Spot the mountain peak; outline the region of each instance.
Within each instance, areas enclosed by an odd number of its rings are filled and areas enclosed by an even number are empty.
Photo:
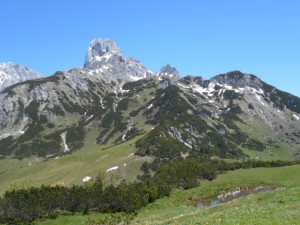
[[[166,75],[178,77],[180,76],[178,70],[174,67],[173,67],[169,64],[168,64],[164,66],[160,69],[159,75]]]
[[[260,79],[253,75],[249,74],[243,73],[237,70],[229,72],[226,72],[228,73],[218,75],[210,79],[210,81],[212,81],[216,82],[220,84],[225,84],[231,86],[235,88],[242,88],[246,86],[248,86],[254,88],[260,88],[262,87],[262,83]]]
[[[84,67],[86,68],[90,66],[93,62],[97,61],[104,55],[108,53],[119,54],[120,54],[120,50],[116,43],[115,44],[114,40],[107,38],[97,38],[99,39],[94,39],[90,44],[87,51],[85,61]]]
[[[0,91],[7,87],[16,83],[22,82],[28,80],[40,78],[44,77],[45,76],[33,70],[19,64],[14,63],[10,62],[2,62],[4,63],[0,63]]]

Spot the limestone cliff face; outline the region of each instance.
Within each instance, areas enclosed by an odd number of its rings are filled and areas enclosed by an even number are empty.
[[[94,68],[98,61],[101,61],[101,57],[107,54],[111,55],[112,54],[121,54],[121,53],[116,43],[111,39],[94,39],[90,44],[87,51],[85,61],[84,67],[87,68]]]
[[[1,91],[7,87],[14,84],[28,80],[30,80],[44,77],[45,76],[33,70],[21,65],[10,62],[5,62],[7,63],[0,63],[0,91]]]
[[[115,81],[119,79],[131,81],[141,79],[152,75],[151,71],[147,71],[146,67],[142,63],[137,60],[127,57],[121,54],[120,49],[114,41],[110,39],[94,39],[90,44],[87,51],[86,56],[84,67],[85,69],[94,70],[94,71],[104,73],[106,79],[113,80]]]

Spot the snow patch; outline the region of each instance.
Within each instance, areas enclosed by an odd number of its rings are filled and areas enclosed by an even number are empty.
[[[186,86],[181,83],[178,83],[178,85],[183,87],[184,88],[190,88],[190,86]]]
[[[132,153],[128,155],[128,158],[132,157],[134,154],[135,153]]]
[[[199,86],[195,88],[193,88],[193,91],[197,92],[201,94],[206,98],[208,97],[203,93],[208,91],[207,90],[207,89],[204,88],[200,86]]]
[[[153,105],[153,104],[150,105],[146,108],[149,109],[154,106]]]
[[[211,97],[213,96],[216,91],[216,86],[221,87],[223,88],[218,91],[218,96],[220,96],[226,90],[233,90],[237,93],[244,90],[243,88],[235,89],[231,86],[226,84],[224,85],[217,83],[212,82],[207,88],[205,88],[201,86],[198,85],[194,86],[193,91],[197,92],[204,95],[206,97],[205,93],[206,94]],[[180,85],[186,88],[188,88],[183,85]]]
[[[143,77],[130,76],[128,77],[134,81],[137,81],[144,78],[145,77]]]
[[[102,108],[103,109],[104,109],[103,100],[104,99],[100,98],[100,104]]]
[[[262,89],[261,88],[258,90],[255,91],[259,94],[265,95]]]
[[[224,87],[225,89],[230,90],[235,90],[232,86],[225,84]]]
[[[219,90],[218,96],[220,96],[222,94],[223,90],[221,90],[223,89]]]
[[[255,93],[255,95],[259,102],[264,106],[266,106],[266,104],[261,100],[261,96],[257,95],[257,93]]]
[[[297,119],[298,121],[300,119],[297,115],[293,114],[293,117]]]
[[[92,178],[89,176],[85,176],[87,177],[84,177],[82,181],[85,182],[87,182],[91,180]]]
[[[122,93],[127,93],[131,90],[125,90],[121,88],[120,91]]]
[[[155,72],[148,70],[146,71],[151,74],[157,74]]]
[[[67,132],[62,133],[60,134],[62,141],[62,143],[64,147],[64,152],[68,152],[70,150],[66,142],[66,136]]]
[[[115,167],[110,168],[106,170],[106,172],[110,172],[111,171],[116,170],[120,167],[119,166],[115,166]]]
[[[91,119],[94,115],[93,114],[90,116],[85,120],[86,122]]]
[[[189,144],[185,142],[184,141],[184,145],[192,149],[192,146]]]
[[[99,56],[95,56],[95,60],[98,61],[99,61],[103,58]]]
[[[105,63],[106,62],[112,57],[112,54],[108,53],[105,54],[101,57],[105,59]]]

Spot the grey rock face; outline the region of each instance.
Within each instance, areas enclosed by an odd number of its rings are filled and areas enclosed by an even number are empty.
[[[179,79],[180,75],[176,68],[171,66],[172,65],[168,64],[167,65],[162,67],[159,73],[160,77],[161,75],[165,75],[177,77],[178,77]]]
[[[257,89],[261,88],[263,86],[260,79],[254,76],[255,75],[244,74],[239,71],[233,71],[228,73],[219,75],[214,77],[211,80],[210,78],[211,83],[213,81],[218,83],[224,85],[224,84],[232,86],[234,88],[243,88],[247,86],[250,87]]]
[[[28,80],[40,78],[44,77],[45,76],[33,70],[21,65],[9,62],[5,62],[7,63],[0,63],[0,91],[7,87],[16,83],[22,82]]]
[[[180,133],[182,133],[178,128],[174,127],[170,127],[168,131],[169,135],[173,137],[182,142],[183,141],[182,138],[182,134]]]
[[[72,106],[77,105],[77,108],[84,108],[90,105],[94,101],[92,97],[96,95],[98,96],[97,100],[101,99],[104,91],[110,91],[110,85],[105,83],[97,73],[95,76],[90,76],[86,70],[76,68],[69,71],[63,72],[59,72],[52,76],[37,80],[27,81],[3,91],[0,95],[0,139],[9,135],[18,136],[23,134],[23,133],[31,123],[35,123],[25,109],[34,101],[37,106],[35,113],[39,116],[44,115],[50,120],[55,120],[60,117],[63,117],[65,113],[77,113],[75,107],[73,112]],[[98,84],[103,85],[106,89],[98,87]]]
[[[117,45],[113,40],[109,39],[94,39],[90,44],[87,51],[85,60],[84,69],[89,70],[90,74],[100,74],[103,79],[108,82],[121,80],[128,81],[133,81],[151,76],[153,76],[154,73],[150,71],[147,71],[146,67],[139,61],[122,55]]]
[[[163,89],[165,89],[170,86],[174,84],[173,80],[169,78],[167,79],[166,79],[159,84],[158,87],[158,88]]]
[[[94,66],[95,62],[99,61],[102,56],[108,53],[115,54],[120,54],[120,51],[116,43],[111,39],[94,39],[90,44],[87,51],[85,61],[84,67],[87,68],[94,68]]]
[[[194,84],[202,86],[204,86],[204,80],[201,76],[197,77],[191,75],[187,75],[189,76],[186,76],[180,79],[179,82],[185,85],[190,85]]]

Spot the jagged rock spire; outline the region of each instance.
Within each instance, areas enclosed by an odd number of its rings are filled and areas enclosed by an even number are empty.
[[[94,39],[90,44],[87,51],[85,61],[84,67],[87,68],[96,61],[100,59],[103,55],[108,54],[106,53],[120,54],[120,50],[114,40],[106,38],[97,38],[99,39]]]
[[[170,64],[166,64],[168,65],[162,67],[160,70],[159,75],[166,75],[178,77],[180,76],[179,73],[175,67],[172,67]]]

